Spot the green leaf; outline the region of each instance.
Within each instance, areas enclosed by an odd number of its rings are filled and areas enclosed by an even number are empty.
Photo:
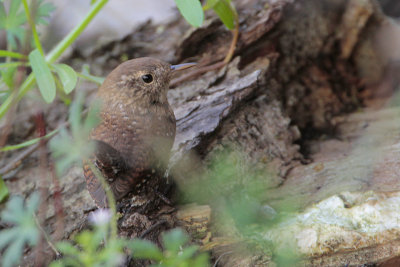
[[[232,31],[235,27],[235,20],[236,14],[232,5],[229,0],[220,0],[219,2],[214,5],[213,9],[227,28]]]
[[[203,5],[203,10],[208,10],[214,7],[220,0],[207,0],[204,6]]]
[[[18,66],[13,66],[8,68],[2,69],[0,69],[0,71],[1,77],[3,81],[7,86],[10,90],[11,89],[14,87],[14,77],[17,67]]]
[[[12,51],[0,50],[0,57],[10,57],[20,59],[25,58],[25,55],[19,53],[13,52]]]
[[[66,241],[61,241],[57,243],[56,246],[62,254],[71,255],[77,255],[79,252],[79,250],[75,247]]]
[[[24,25],[26,21],[26,17],[24,13],[25,12],[21,12],[21,0],[11,0],[8,4],[8,14],[7,14],[3,4],[0,5],[0,29],[6,30],[7,34],[7,41],[12,49],[17,49],[17,39],[22,44],[25,34]]]
[[[20,261],[20,258],[22,254],[24,246],[24,240],[20,238],[17,238],[17,239],[10,243],[9,247],[6,249],[2,259],[3,267],[11,267]]]
[[[69,66],[65,64],[54,64],[51,66],[53,66],[59,77],[63,86],[64,91],[67,95],[68,94],[74,89],[77,83],[77,77],[78,79],[76,72]]]
[[[55,83],[54,78],[51,73],[50,69],[43,56],[37,48],[29,54],[29,60],[40,91],[44,99],[47,103],[51,103],[54,99],[56,95],[56,87]]]
[[[177,228],[163,234],[162,238],[163,244],[165,248],[166,249],[172,252],[178,252],[183,245],[188,241],[188,237],[187,236],[183,231],[182,229]]]
[[[204,17],[204,13],[201,4],[199,0],[175,0],[175,2],[180,12],[185,19],[188,23],[195,27],[199,27],[203,23]]]
[[[191,246],[185,247],[182,252],[178,254],[178,257],[185,260],[192,258],[198,250],[200,246],[194,245]]]
[[[159,261],[162,260],[163,256],[162,252],[160,250],[156,245],[149,241],[148,240],[134,239],[128,243],[128,247],[132,250],[133,256],[134,258],[145,259],[151,259]]]
[[[4,3],[0,3],[0,29],[5,29],[6,25],[7,16],[6,11],[4,5]]]
[[[57,129],[52,131],[46,135],[42,137],[32,139],[16,145],[11,145],[0,148],[0,152],[2,152],[19,149],[32,145],[39,142],[42,139],[48,138],[52,136],[58,132],[59,130]]]
[[[22,198],[18,196],[13,196],[7,203],[6,209],[1,214],[1,220],[15,226],[1,231],[0,234],[0,248],[6,247],[2,256],[1,261],[2,266],[11,266],[18,265],[24,250],[25,245],[35,246],[39,238],[39,233],[33,215],[39,204],[39,194],[33,193],[31,197],[26,202],[26,206],[24,206],[24,202]]]
[[[199,267],[210,266],[209,261],[209,257],[207,253],[202,253],[196,257],[191,263],[191,267]]]
[[[10,68],[17,67],[24,64],[21,62],[9,62],[7,63],[0,63],[0,68]]]
[[[35,17],[35,23],[38,24],[48,25],[48,21],[45,20],[45,18],[49,18],[52,12],[56,10],[55,6],[51,3],[47,3],[42,0],[39,1],[39,6],[37,9],[37,14],[33,17]]]
[[[0,175],[0,203],[1,203],[8,197],[9,193],[8,189],[4,182],[4,181]]]
[[[77,73],[79,77],[90,81],[99,84],[97,85],[101,85],[104,81],[105,79],[104,77],[100,77],[96,76],[90,74],[90,70],[89,65],[85,64],[82,66],[82,70],[81,73]]]

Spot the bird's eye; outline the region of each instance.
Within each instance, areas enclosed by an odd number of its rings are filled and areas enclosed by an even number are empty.
[[[151,83],[153,80],[153,76],[150,74],[146,74],[142,76],[141,75],[142,80],[146,83]]]

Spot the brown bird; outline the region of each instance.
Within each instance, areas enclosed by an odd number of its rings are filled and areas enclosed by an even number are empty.
[[[192,63],[174,65],[152,58],[137,58],[121,64],[108,75],[98,91],[97,96],[101,103],[100,124],[92,130],[90,138],[97,145],[93,156],[84,162],[84,174],[86,179],[88,191],[98,207],[103,208],[108,206],[106,195],[99,181],[90,168],[87,161],[91,161],[107,180],[114,195],[117,200],[139,187],[150,177],[156,173],[162,173],[167,167],[170,152],[175,138],[176,124],[174,113],[168,102],[167,95],[171,73],[176,70],[184,69],[196,65]]]

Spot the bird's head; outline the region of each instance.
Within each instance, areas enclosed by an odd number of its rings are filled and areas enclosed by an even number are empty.
[[[147,105],[158,104],[167,102],[167,90],[168,90],[172,72],[190,67],[195,65],[195,63],[189,63],[177,65],[173,65],[157,59],[146,57],[129,60],[121,64],[109,74],[102,85],[99,89],[99,95],[102,99],[104,101],[117,98],[127,104],[131,103]]]

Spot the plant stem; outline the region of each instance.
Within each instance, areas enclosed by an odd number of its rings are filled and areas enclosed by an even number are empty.
[[[117,225],[116,208],[116,204],[114,196],[109,186],[104,177],[100,172],[94,165],[93,163],[88,160],[87,162],[91,170],[99,180],[102,186],[105,191],[106,195],[112,215],[110,222],[111,232],[110,239],[115,240],[117,237]]]
[[[43,56],[44,54],[43,49],[39,39],[39,37],[36,29],[35,22],[31,15],[27,1],[28,0],[23,0],[23,3],[26,16],[28,20],[28,22],[31,27],[32,32],[34,40],[36,47],[40,52]]]
[[[103,7],[108,1],[109,0],[98,0],[93,6],[92,8],[87,14],[81,23],[74,28],[52,51],[46,56],[46,61],[49,63],[54,63],[62,54],[77,38]]]
[[[55,62],[62,54],[76,39],[93,19],[108,1],[109,0],[98,0],[80,24],[75,27],[50,53],[46,57],[46,62],[51,63]],[[24,82],[19,89],[16,101],[18,101],[31,89],[35,82],[34,75],[31,73]],[[9,96],[3,103],[0,107],[0,120],[9,109],[12,103],[12,96]]]
[[[229,63],[233,56],[235,51],[238,38],[239,34],[239,22],[237,14],[235,17],[235,28],[232,32],[233,36],[230,47],[226,56],[223,62],[227,64],[228,63]]]

